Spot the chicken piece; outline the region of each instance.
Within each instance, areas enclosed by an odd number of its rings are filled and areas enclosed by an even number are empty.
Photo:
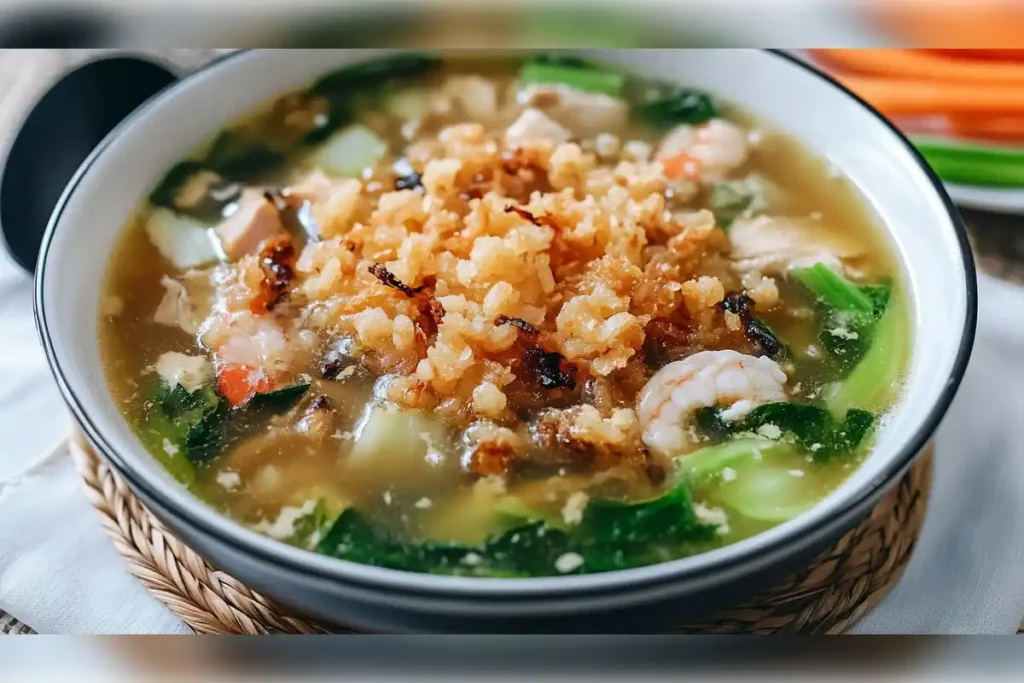
[[[309,215],[312,219],[314,234],[310,236],[320,240],[330,239],[348,231],[358,208],[363,187],[362,182],[356,179],[347,179],[333,180],[318,169],[314,171],[296,184],[286,189],[283,194],[285,200],[301,211],[307,201],[309,206]]]
[[[161,279],[161,283],[166,291],[154,315],[154,321],[160,324],[178,328],[190,335],[195,335],[198,330],[198,323],[188,297],[188,292],[182,283],[164,274]]]
[[[622,99],[601,93],[590,93],[566,85],[534,84],[522,89],[518,94],[518,101],[527,106],[540,110],[560,124],[569,128],[579,139],[595,137],[599,134],[621,129],[626,123],[629,111],[627,103]]]
[[[248,188],[242,193],[236,209],[215,230],[225,256],[233,262],[244,255],[257,252],[261,243],[266,239],[278,234],[283,234],[285,230],[275,206],[265,198],[260,190]]]
[[[758,272],[764,275],[785,275],[789,269],[821,263],[841,274],[845,271],[847,262],[863,255],[865,250],[861,243],[838,232],[825,229],[814,221],[763,215],[752,219],[739,219],[730,226],[729,235],[732,245],[731,257],[735,260],[735,268],[741,272]]]
[[[533,147],[545,145],[555,146],[568,141],[572,136],[570,131],[537,109],[528,108],[509,126],[506,132],[506,143],[510,148],[523,147]]]

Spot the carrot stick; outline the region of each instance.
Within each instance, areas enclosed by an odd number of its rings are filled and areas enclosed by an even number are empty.
[[[1024,63],[1024,49],[1013,48],[1001,49],[944,48],[928,49],[927,51],[959,59],[963,58]]]
[[[954,116],[948,118],[948,129],[951,134],[961,137],[965,137],[996,141],[1019,142],[1024,141],[1024,115],[1015,117],[1005,116]]]
[[[833,74],[840,82],[888,116],[903,116],[937,114],[985,114],[990,115],[1013,114],[1024,114],[1024,87],[1014,88],[993,84],[946,83],[916,79],[885,79],[877,77]]]
[[[900,78],[909,78],[947,82],[969,82],[973,84],[994,83],[1009,85],[1024,85],[1024,63],[1019,64],[967,58],[956,58],[930,53],[920,50],[882,49],[819,49],[811,52],[823,62],[840,70],[859,74]]]

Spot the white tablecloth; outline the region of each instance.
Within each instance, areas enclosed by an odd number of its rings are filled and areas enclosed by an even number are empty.
[[[888,598],[853,629],[860,633],[1014,633],[1024,616],[1024,452],[1018,430],[1024,421],[1024,289],[982,276],[980,323],[974,356],[964,383],[938,437],[934,481],[927,518],[918,547],[904,577]],[[102,530],[65,449],[59,449],[69,421],[37,341],[31,311],[31,281],[0,253],[0,432],[4,436],[0,460],[0,606],[42,633],[188,633],[187,627],[131,577]]]

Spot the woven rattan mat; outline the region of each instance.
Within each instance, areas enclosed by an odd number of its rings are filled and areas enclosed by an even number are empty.
[[[887,494],[865,521],[824,552],[806,568],[753,599],[721,613],[710,615],[700,622],[679,626],[679,633],[840,633],[878,603],[895,584],[909,560],[923,521],[931,475],[931,452],[923,456],[904,478]],[[307,621],[249,589],[229,575],[211,566],[174,536],[136,498],[109,464],[77,437],[71,440],[71,450],[84,478],[88,496],[101,515],[101,521],[133,575],[195,631],[202,634],[330,633],[350,631],[344,628]]]

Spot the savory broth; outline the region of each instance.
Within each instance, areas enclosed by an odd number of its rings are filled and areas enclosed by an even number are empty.
[[[706,95],[588,64],[528,59],[433,60],[409,56],[343,70],[266,105],[172,170],[129,224],[110,264],[100,328],[103,358],[113,396],[149,451],[199,497],[242,523],[281,540],[337,557],[413,571],[518,576],[602,571],[663,561],[745,538],[801,513],[839,485],[870,450],[873,431],[897,399],[907,357],[909,317],[893,250],[855,189],[791,138]]]

